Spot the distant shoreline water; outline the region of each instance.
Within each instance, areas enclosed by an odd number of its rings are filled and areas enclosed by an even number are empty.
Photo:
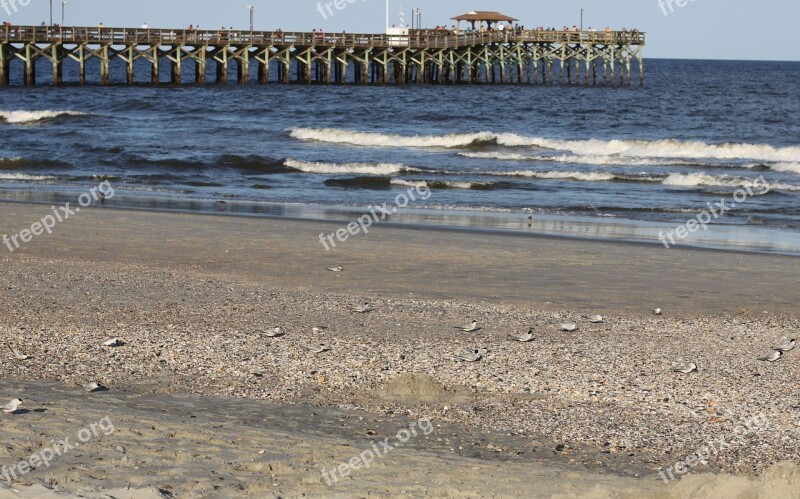
[[[606,219],[590,217],[491,211],[446,210],[405,208],[378,223],[374,226],[442,231],[462,231],[494,234],[506,237],[551,237],[589,241],[633,243],[651,245],[655,250],[676,251],[683,249],[701,249],[721,251],[800,256],[800,233],[744,226],[714,225],[711,230],[691,234],[684,240],[667,250],[659,239],[659,233],[675,230],[675,224],[624,219]],[[109,201],[102,209],[191,214],[230,217],[248,217],[331,223],[344,226],[370,211],[367,207],[339,206],[296,203],[266,203],[201,199],[183,199],[179,200],[153,197],[129,196],[118,192],[113,202]],[[72,194],[52,192],[12,196],[8,191],[0,190],[0,203],[17,203],[50,206],[75,200]]]
[[[388,201],[407,188],[426,184],[433,196],[406,209],[403,222],[509,231],[517,220],[549,220],[537,230],[553,234],[608,233],[611,226],[619,239],[650,240],[655,227],[670,231],[740,189],[750,188],[763,176],[770,191],[749,197],[701,234],[693,234],[697,244],[796,254],[800,217],[800,64],[738,63],[736,72],[729,71],[731,63],[655,60],[649,63],[649,84],[643,88],[596,89],[591,87],[447,86],[378,87],[258,85],[189,87],[123,87],[8,88],[0,90],[0,198],[8,200],[37,201],[81,191],[107,179],[123,197],[114,202],[130,207],[214,212],[220,204],[244,213],[284,216],[290,207],[303,206],[301,218],[330,218],[326,212],[350,214]]]

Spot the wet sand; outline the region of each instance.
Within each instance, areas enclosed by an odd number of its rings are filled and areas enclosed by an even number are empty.
[[[797,454],[798,412],[787,392],[800,372],[800,355],[769,366],[754,359],[797,328],[798,273],[794,258],[692,250],[668,250],[654,246],[383,227],[324,252],[318,237],[339,227],[330,223],[89,209],[13,254],[1,247],[0,336],[32,356],[21,362],[4,352],[0,366],[0,403],[20,395],[26,412],[0,416],[6,429],[0,463],[7,466],[107,415],[117,431],[87,443],[88,449],[30,473],[13,486],[33,495],[28,483],[74,493],[128,488],[139,494],[266,496],[435,495],[449,497],[529,495],[533,483],[538,497],[724,497],[796,494],[797,472]],[[423,416],[430,419],[437,430],[391,453],[371,468],[328,486],[320,474]],[[655,470],[675,463],[710,439],[731,434],[744,419],[762,413],[769,423],[678,481],[663,484]],[[50,211],[41,205],[1,204],[0,233],[16,233]],[[483,346],[490,350],[480,363],[457,362],[457,351]],[[537,340],[529,345],[508,342],[506,335],[530,327],[536,328]],[[99,378],[112,390],[89,395],[73,383]],[[670,368],[691,359],[702,366],[699,374],[677,377]],[[477,318],[484,329],[476,335],[455,332],[451,326]],[[346,307],[370,300],[375,312],[352,315]],[[100,346],[107,336],[120,336],[127,344],[116,349]],[[332,351],[311,355],[303,347],[323,341]],[[557,324],[573,320],[581,324],[578,333],[560,332]],[[581,316],[596,313],[607,315],[605,324],[589,325]],[[261,333],[279,324],[288,334],[272,340]],[[665,308],[662,318],[648,313],[655,304]],[[324,268],[342,264],[344,273],[329,273]],[[327,325],[327,331],[312,333],[314,325]]]

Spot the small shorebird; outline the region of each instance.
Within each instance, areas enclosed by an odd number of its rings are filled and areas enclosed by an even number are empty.
[[[365,302],[363,306],[359,307],[350,307],[351,312],[356,313],[361,313],[363,314],[371,312],[373,309],[370,307],[368,302]]]
[[[104,341],[102,345],[108,347],[115,347],[124,346],[124,341],[120,339],[115,337],[116,338],[110,338],[105,341]]]
[[[662,315],[662,309],[661,307],[657,307],[653,309],[652,308],[652,313],[655,315],[659,316]]]
[[[92,392],[105,391],[109,389],[100,383],[96,381],[91,381],[85,384],[75,383],[80,386],[90,393]]]
[[[530,328],[528,332],[520,336],[509,333],[509,338],[514,341],[521,342],[530,342],[535,340],[533,332],[533,328]]]
[[[775,350],[783,352],[788,352],[794,349],[795,348],[796,340],[793,338],[788,341],[788,342],[781,345],[773,348]]]
[[[316,334],[320,333],[323,331],[328,329],[328,327],[326,326],[314,326],[316,327],[312,327],[312,332]]]
[[[23,361],[21,360],[26,360],[30,358],[31,357],[27,355],[22,353],[13,347],[8,343],[6,343],[6,345],[15,357],[18,360]]]
[[[477,362],[481,360],[483,356],[487,351],[486,349],[474,349],[476,350],[469,351],[465,353],[458,355],[458,359],[462,361],[469,362]]]
[[[23,400],[19,399],[20,398],[15,398],[8,403],[2,407],[2,411],[6,413],[13,413],[18,410],[19,406],[23,404]]]
[[[340,265],[336,267],[329,268],[326,270],[333,272],[341,272],[343,271],[343,267]]]
[[[282,331],[280,327],[277,327],[272,330],[264,332],[264,335],[268,337],[274,338],[284,336],[285,333]]]
[[[591,323],[603,323],[604,321],[604,317],[600,315],[594,315],[590,316],[587,316],[586,319]]]
[[[477,320],[473,320],[471,324],[467,326],[454,326],[454,328],[460,330],[464,332],[474,332],[479,330],[480,328],[476,325],[478,324]]]
[[[775,362],[782,358],[784,354],[783,351],[779,350],[773,350],[770,354],[758,358],[759,361]]]
[[[699,371],[698,367],[696,363],[693,362],[689,364],[681,367],[679,367],[673,368],[672,371],[675,372],[684,374],[688,374],[693,372],[697,372]]]
[[[326,345],[323,343],[318,344],[320,345],[312,346],[305,346],[305,349],[313,353],[322,353],[330,350],[330,348]]]
[[[576,323],[564,323],[560,325],[560,327],[561,331],[565,331],[570,332],[577,331],[578,327]]]

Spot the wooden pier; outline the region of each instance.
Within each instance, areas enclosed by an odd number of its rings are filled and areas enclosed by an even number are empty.
[[[0,86],[8,86],[13,80],[32,87],[37,81],[37,62],[52,66],[52,84],[87,83],[87,66],[99,67],[99,84],[136,83],[136,71],[149,71],[149,83],[204,84],[210,79],[221,85],[233,80],[243,85],[255,79],[259,84],[288,83],[467,84],[489,83],[630,86],[636,72],[640,86],[644,81],[643,49],[646,33],[625,31],[585,32],[538,30],[509,30],[497,32],[453,34],[449,31],[411,30],[408,35],[284,32],[140,29],[99,27],[6,26],[0,27]],[[64,66],[76,65],[76,81],[64,81]],[[112,80],[112,73],[125,76]],[[230,76],[235,64],[235,76]]]

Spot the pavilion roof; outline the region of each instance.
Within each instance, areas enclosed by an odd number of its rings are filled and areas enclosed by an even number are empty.
[[[511,22],[519,20],[495,11],[472,11],[465,14],[452,18],[453,20],[460,21],[481,21],[498,22],[502,21]]]

